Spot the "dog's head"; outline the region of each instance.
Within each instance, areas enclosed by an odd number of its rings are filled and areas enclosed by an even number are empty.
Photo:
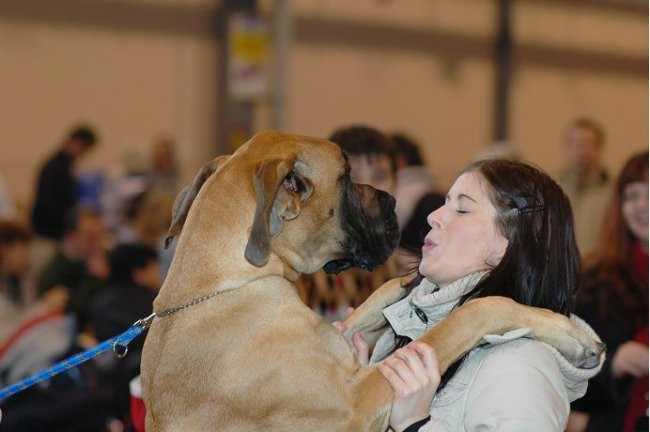
[[[331,274],[354,266],[369,270],[385,261],[397,245],[399,231],[394,210],[395,200],[388,194],[366,185],[355,184],[351,181],[349,164],[345,155],[337,145],[327,140],[273,132],[266,132],[255,136],[231,156],[218,158],[203,167],[192,184],[184,189],[176,199],[172,225],[169,232],[168,241],[181,231],[190,207],[206,180],[223,166],[238,167],[229,170],[228,177],[236,173],[244,178],[229,178],[228,182],[239,182],[242,193],[248,193],[249,200],[254,203],[254,215],[250,215],[250,229],[244,255],[248,262],[257,267],[265,266],[273,253],[298,273],[310,273],[322,268]],[[210,187],[220,187],[213,183]]]

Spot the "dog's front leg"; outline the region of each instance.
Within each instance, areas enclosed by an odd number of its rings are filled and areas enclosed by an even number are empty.
[[[388,325],[388,323],[383,315],[383,309],[401,299],[406,293],[405,283],[404,279],[396,278],[385,283],[379,288],[361,305],[343,323],[347,329],[344,334],[347,339],[351,341],[354,333],[359,331],[368,344],[373,347]]]
[[[521,305],[508,298],[495,296],[471,300],[453,311],[444,319],[425,333],[420,339],[434,347],[438,356],[441,372],[444,373],[450,365],[479,343],[484,336],[490,334],[503,334],[509,331],[521,328],[530,328],[538,341],[543,341],[555,347],[570,361],[576,366],[588,368],[595,367],[599,362],[604,346],[586,333],[566,317],[548,310]]]

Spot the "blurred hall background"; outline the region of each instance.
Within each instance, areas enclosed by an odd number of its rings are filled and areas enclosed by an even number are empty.
[[[492,142],[508,140],[524,158],[555,174],[563,165],[563,135],[570,120],[584,115],[600,122],[606,133],[603,163],[614,174],[629,154],[648,146],[648,10],[646,1],[586,0],[354,0],[263,0],[253,1],[173,0],[4,0],[0,3],[0,171],[10,193],[24,213],[31,208],[37,170],[72,124],[90,122],[100,134],[100,145],[80,163],[80,171],[101,171],[120,163],[127,153],[147,153],[152,137],[164,134],[176,140],[182,183],[189,182],[200,165],[220,153],[228,152],[257,130],[276,129],[324,137],[341,124],[365,123],[388,131],[404,131],[421,143],[426,161],[444,190],[463,166]],[[252,40],[254,56],[261,57],[262,75],[250,90],[234,94],[229,43],[239,36]],[[248,35],[229,31],[230,16],[242,12],[259,17]]]

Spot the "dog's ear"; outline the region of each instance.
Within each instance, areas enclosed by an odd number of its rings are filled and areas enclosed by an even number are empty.
[[[205,182],[230,156],[219,156],[202,167],[197,174],[192,184],[185,186],[177,196],[173,204],[172,217],[172,222],[165,240],[165,249],[167,249],[175,236],[179,235],[183,227],[190,208],[198,193]]]
[[[283,221],[294,219],[300,212],[302,203],[306,201],[313,191],[313,187],[306,175],[306,164],[296,160],[296,155],[283,160],[278,159],[263,161],[258,164],[253,180],[256,196],[256,209],[252,227],[245,251],[245,258],[252,264],[258,267],[264,266],[268,261],[270,253],[270,240],[281,232],[283,225]]]

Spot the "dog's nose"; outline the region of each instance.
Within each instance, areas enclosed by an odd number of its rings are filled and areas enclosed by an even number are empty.
[[[388,202],[391,209],[394,210],[396,206],[396,200],[392,195],[388,194],[387,193],[388,197]]]

